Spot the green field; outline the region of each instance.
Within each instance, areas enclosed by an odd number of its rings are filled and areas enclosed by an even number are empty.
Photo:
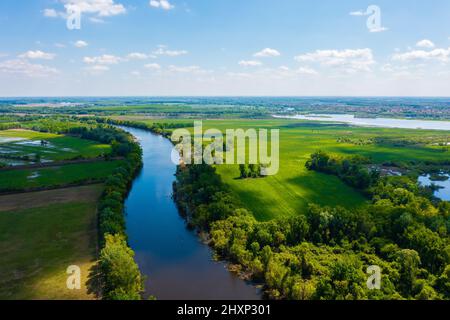
[[[408,139],[421,138],[425,136],[436,137],[448,136],[448,132],[396,129],[353,127],[342,125],[333,125],[302,121],[273,119],[275,120],[211,120],[203,121],[203,129],[216,128],[220,130],[240,128],[245,129],[253,128],[280,129],[280,169],[277,175],[264,178],[243,180],[239,179],[238,165],[223,165],[217,166],[218,172],[224,180],[238,196],[244,205],[251,210],[258,219],[267,220],[280,216],[287,216],[302,213],[310,203],[333,206],[341,205],[348,208],[362,206],[366,200],[362,194],[345,184],[336,177],[306,170],[305,163],[311,154],[319,149],[330,153],[342,155],[361,155],[371,158],[373,162],[378,163],[390,161],[433,160],[448,160],[450,156],[448,152],[443,152],[441,148],[432,145],[422,146],[399,147],[379,144],[359,145],[337,142],[338,137],[368,138],[381,137],[396,139],[408,137]],[[150,124],[156,122],[187,122],[187,120],[146,120],[142,121]],[[139,120],[139,117],[121,117],[121,119]]]
[[[6,130],[0,131],[0,158],[2,153],[15,157],[28,156],[32,159],[34,155],[39,154],[43,160],[47,160],[56,161],[70,159],[81,156],[85,158],[93,158],[110,152],[110,146],[92,141],[69,136],[25,130],[16,130]],[[42,140],[46,141],[48,145],[40,145]],[[11,138],[23,140],[10,141]]]
[[[67,203],[42,204],[41,197],[52,198],[49,190],[44,194],[34,192],[35,200],[43,206],[33,207],[34,201],[30,201],[29,208],[4,212],[0,212],[0,253],[2,262],[0,266],[0,299],[92,299],[96,297],[88,292],[86,283],[89,277],[90,271],[95,262],[97,238],[96,229],[96,201],[102,190],[102,186],[93,186],[85,192],[86,197],[77,195],[74,199],[67,199]],[[68,290],[66,284],[67,277],[66,270],[69,265],[78,265],[81,269],[81,290]],[[16,201],[9,198],[14,196],[1,196],[0,203],[10,203]]]
[[[111,174],[118,166],[123,162],[119,160],[113,161],[103,161],[88,163],[70,164],[61,166],[35,169],[13,170],[0,171],[0,191],[8,191],[28,189],[42,188],[64,186],[79,183],[86,181],[101,181]]]

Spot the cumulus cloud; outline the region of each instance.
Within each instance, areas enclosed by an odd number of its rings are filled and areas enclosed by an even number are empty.
[[[82,40],[79,40],[75,42],[74,45],[75,47],[80,48],[87,47],[88,45],[88,43]]]
[[[338,67],[345,68],[349,71],[371,71],[371,66],[375,63],[371,49],[366,48],[364,49],[356,49],[334,50],[318,50],[314,52],[304,54],[294,57],[299,62],[306,62],[317,63],[323,66],[332,67]]]
[[[188,54],[188,51],[184,50],[168,50],[166,46],[162,45],[160,45],[157,50],[153,52],[156,55],[170,56],[171,57],[179,56]]]
[[[44,16],[50,18],[55,18],[59,17],[63,18],[67,17],[67,12],[75,10],[81,13],[93,15],[95,16],[88,19],[93,22],[104,22],[100,17],[106,17],[118,15],[126,13],[126,9],[125,6],[119,3],[115,3],[115,0],[58,0],[57,2],[63,4],[65,10],[59,11],[53,8],[48,8],[43,11]]]
[[[138,52],[134,52],[127,55],[128,60],[129,59],[136,60],[144,60],[149,58],[149,55],[142,53]]]
[[[407,52],[394,54],[392,58],[393,60],[398,61],[405,62],[417,60],[436,61],[443,62],[445,63],[449,61],[450,53],[450,47],[447,49],[440,48],[428,51],[422,50],[414,50]]]
[[[89,73],[94,75],[98,75],[108,71],[110,70],[109,66],[105,65],[97,64],[85,68],[85,70]]]
[[[126,9],[123,5],[119,3],[115,3],[114,0],[62,0],[67,11],[75,7],[79,8],[81,13],[88,13],[97,15],[101,17],[113,16],[125,13]]]
[[[263,64],[259,61],[253,60],[242,60],[237,63],[241,66],[248,67],[253,67],[260,66]]]
[[[198,74],[196,75],[202,74],[206,74],[211,73],[211,71],[202,69],[202,68],[196,65],[186,66],[179,66],[171,65],[168,67],[168,71],[170,72],[179,73],[185,73]]]
[[[384,32],[384,31],[388,31],[389,29],[385,27],[377,27],[375,28],[369,28],[369,31],[373,33]]]
[[[298,74],[305,75],[318,75],[318,72],[314,69],[307,67],[301,67],[296,70],[297,75]]]
[[[105,23],[105,20],[102,19],[97,17],[89,17],[89,21],[96,24],[100,24]]]
[[[158,64],[156,63],[152,63],[150,64],[146,64],[144,67],[151,70],[160,70],[161,68],[162,67]]]
[[[84,57],[83,60],[86,64],[107,65],[110,65],[117,64],[123,60],[122,58],[112,55],[104,54],[104,55],[93,57]]]
[[[280,52],[274,49],[268,48],[266,48],[254,54],[254,57],[276,57],[281,55]]]
[[[34,51],[31,50],[24,53],[19,56],[20,58],[33,59],[37,59],[50,60],[54,59],[55,55],[56,54],[48,53],[38,50]]]
[[[366,12],[360,11],[353,11],[349,13],[351,16],[366,16],[367,14]]]
[[[52,18],[56,18],[61,14],[59,13],[54,9],[45,9],[43,10],[43,14],[45,17]]]
[[[39,64],[33,64],[26,60],[20,59],[15,59],[13,60],[8,60],[0,63],[0,73],[7,74],[12,74],[21,75],[34,78],[48,77],[54,75],[61,73],[57,69],[43,65]]]
[[[422,40],[416,43],[417,48],[418,47],[425,48],[434,48],[435,46],[435,44],[431,41],[427,39],[423,39],[425,40]]]
[[[173,6],[168,0],[150,0],[149,5],[152,7],[156,8],[160,8],[164,10],[170,10],[174,8],[174,4]]]

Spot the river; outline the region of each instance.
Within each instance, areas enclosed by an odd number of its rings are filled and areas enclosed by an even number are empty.
[[[358,126],[376,127],[393,128],[416,129],[439,130],[450,130],[450,121],[419,120],[384,118],[360,118],[347,114],[325,114],[319,115],[309,114],[311,115],[306,115],[284,116],[274,115],[275,118],[279,118],[294,119],[316,121],[346,123]]]
[[[152,294],[159,300],[197,300],[201,299],[212,300],[222,299],[227,300],[254,300],[261,299],[260,290],[240,279],[226,269],[226,265],[222,262],[213,261],[211,249],[200,241],[195,233],[187,229],[184,219],[180,216],[172,197],[172,185],[175,178],[176,166],[171,160],[172,144],[165,138],[140,129],[128,128],[123,128],[137,138],[143,148],[143,168],[139,175],[134,181],[129,195],[125,203],[127,231],[130,246],[136,253],[135,259],[139,266],[142,273],[147,276],[145,298]]]

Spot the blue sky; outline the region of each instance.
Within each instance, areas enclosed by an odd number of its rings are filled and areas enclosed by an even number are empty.
[[[314,1],[302,0],[67,0],[1,0],[0,6],[0,96],[121,95],[317,95],[385,96],[396,95],[450,96],[450,0],[345,1],[327,0]],[[76,6],[81,12],[81,30],[69,30],[66,25],[67,9]],[[376,5],[380,10],[380,20],[373,18],[376,11],[367,10],[370,5]],[[368,18],[374,23],[367,26]]]

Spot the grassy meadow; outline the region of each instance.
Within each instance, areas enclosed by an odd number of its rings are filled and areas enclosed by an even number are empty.
[[[287,216],[302,213],[310,203],[332,206],[340,205],[349,208],[363,206],[366,200],[362,194],[345,184],[336,177],[315,172],[309,171],[305,168],[305,163],[311,154],[318,150],[340,155],[359,155],[371,158],[374,163],[383,163],[387,161],[443,160],[449,159],[449,152],[443,152],[442,148],[433,145],[419,146],[397,146],[381,144],[373,144],[361,145],[337,142],[340,137],[363,139],[369,139],[377,137],[383,137],[392,139],[434,137],[449,136],[446,132],[398,129],[370,128],[281,119],[263,120],[223,120],[203,120],[203,129],[216,128],[223,132],[227,129],[247,129],[251,128],[280,129],[280,169],[277,175],[264,178],[239,180],[239,173],[238,165],[221,165],[217,166],[218,173],[237,195],[245,206],[250,209],[259,220],[269,220],[278,216]],[[149,124],[157,122],[174,122],[192,123],[193,120],[181,120],[169,119],[159,120],[141,119],[137,116],[119,117],[123,120],[132,120],[145,122]]]
[[[111,174],[122,162],[120,159],[113,161],[103,161],[88,163],[71,164],[60,166],[18,170],[10,170],[0,171],[0,191],[7,191],[28,189],[43,188],[62,186],[89,181],[101,181]]]
[[[0,196],[0,207],[9,211],[0,210],[0,255],[2,259],[0,266],[0,299],[14,300],[19,299],[94,299],[95,297],[88,289],[87,283],[91,269],[95,262],[97,249],[97,220],[96,205],[102,189],[101,185],[65,189],[63,195],[59,190],[28,193],[26,205],[23,198],[16,195]],[[81,269],[81,290],[68,290],[66,286],[67,275],[66,270],[69,265],[78,265]]]
[[[4,153],[15,156],[23,156],[39,154],[45,160],[57,161],[75,158],[81,156],[87,158],[93,158],[110,152],[111,146],[104,144],[100,144],[96,142],[69,136],[25,130],[12,129],[0,131],[0,155]],[[41,139],[49,143],[43,147],[40,143]],[[11,141],[9,139],[16,139]]]

